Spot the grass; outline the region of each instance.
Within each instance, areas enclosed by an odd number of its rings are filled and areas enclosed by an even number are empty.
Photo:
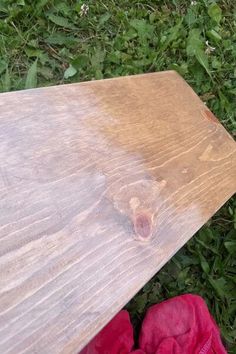
[[[232,135],[236,137],[236,8],[233,0],[221,0],[217,1],[205,0],[190,1],[184,0],[163,0],[149,1],[122,0],[86,1],[89,8],[87,13],[82,1],[58,0],[0,0],[0,92],[43,86],[164,70],[175,69],[184,77],[217,116]],[[203,296],[220,327],[229,352],[236,354],[236,200],[232,199],[197,234],[136,296],[128,305],[134,321],[138,327],[146,308],[151,304],[173,296],[187,292],[197,293]]]

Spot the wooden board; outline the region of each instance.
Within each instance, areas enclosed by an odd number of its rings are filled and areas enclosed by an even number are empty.
[[[236,144],[219,122],[181,77],[172,71],[166,72],[10,93],[0,95],[0,331],[0,354],[27,353],[77,353],[218,209],[236,190]]]

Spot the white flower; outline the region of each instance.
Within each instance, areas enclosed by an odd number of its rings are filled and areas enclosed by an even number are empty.
[[[81,16],[86,16],[88,13],[89,9],[89,5],[85,4],[82,4],[80,11],[80,16],[83,17]]]
[[[191,3],[192,6],[196,6],[197,5],[197,1],[192,0]]]
[[[206,47],[205,52],[207,54],[211,54],[211,52],[214,52],[216,48],[209,45],[208,39],[205,43],[206,43]]]

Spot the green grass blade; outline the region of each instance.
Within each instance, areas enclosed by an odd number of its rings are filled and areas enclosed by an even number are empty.
[[[37,87],[37,65],[38,59],[36,59],[32,65],[30,67],[27,74],[25,85],[25,89],[29,89]]]

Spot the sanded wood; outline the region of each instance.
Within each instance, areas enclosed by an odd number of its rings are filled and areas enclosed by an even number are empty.
[[[216,211],[236,190],[236,144],[219,122],[181,77],[172,71],[166,72],[10,93],[0,95],[0,332],[0,354],[27,353],[77,353]]]

